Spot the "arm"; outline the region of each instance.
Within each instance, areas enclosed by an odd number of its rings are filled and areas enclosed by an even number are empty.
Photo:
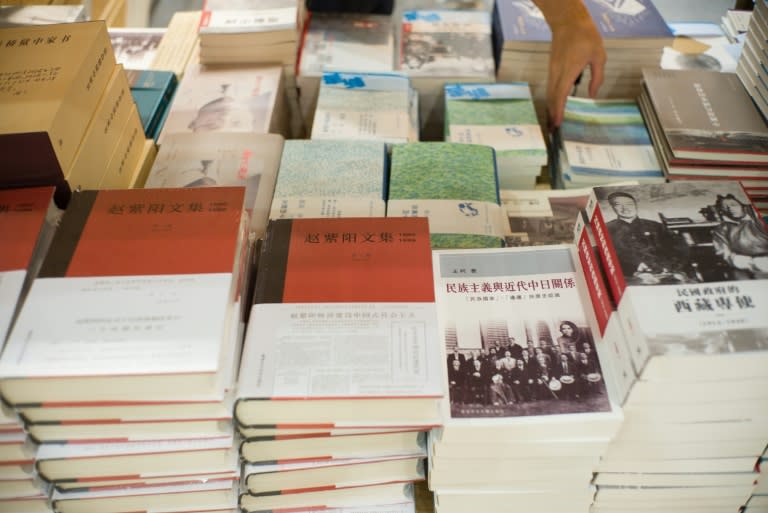
[[[559,126],[562,122],[566,99],[575,81],[584,68],[589,65],[591,69],[591,80],[589,86],[589,96],[594,97],[602,83],[606,56],[601,37],[588,11],[580,0],[532,0],[542,12],[552,32],[552,42],[550,54],[547,94],[547,103],[551,128]]]

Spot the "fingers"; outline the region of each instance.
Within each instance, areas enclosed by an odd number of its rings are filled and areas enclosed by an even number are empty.
[[[598,91],[602,84],[604,79],[604,73],[606,58],[605,54],[601,52],[598,56],[594,58],[590,64],[591,77],[589,87],[589,96],[594,99],[597,95]]]

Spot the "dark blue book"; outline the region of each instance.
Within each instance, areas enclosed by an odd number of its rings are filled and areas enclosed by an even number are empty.
[[[177,82],[176,75],[170,71],[148,70],[126,70],[133,98],[136,103],[144,130],[147,138],[157,139],[167,116],[171,102],[175,93]]]

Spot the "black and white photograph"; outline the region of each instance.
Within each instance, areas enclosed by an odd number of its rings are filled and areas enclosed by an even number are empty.
[[[165,29],[161,28],[109,28],[109,34],[113,49],[115,50],[116,62],[121,64],[127,69],[134,69],[139,70],[150,69],[160,42],[165,33]]]
[[[620,267],[628,285],[685,284],[768,278],[768,231],[738,182],[698,182],[692,181],[645,186],[613,187],[596,187],[595,193]]]
[[[551,215],[527,215],[523,212],[511,213],[507,216],[510,228],[511,235],[506,236],[507,246],[531,246],[568,243],[573,242],[573,232],[577,216],[584,212],[587,200],[587,195],[562,197],[552,196],[541,199],[548,202]]]
[[[466,333],[466,339],[455,324],[446,326],[445,335],[451,416],[455,418],[494,417],[512,417],[610,411],[610,405],[591,330],[585,324],[568,319],[517,321],[498,319],[489,319],[478,323],[479,333]],[[479,339],[483,347],[469,347],[465,345]]]
[[[707,332],[693,333],[687,335],[659,335],[648,338],[649,353],[654,356],[719,355],[751,352],[768,350],[768,329],[731,329]]]

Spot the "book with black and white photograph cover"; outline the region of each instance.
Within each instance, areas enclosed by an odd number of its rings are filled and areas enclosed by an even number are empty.
[[[556,434],[565,428],[572,437],[609,438],[621,421],[621,412],[605,383],[603,365],[595,349],[592,328],[588,323],[581,297],[576,287],[576,271],[570,245],[544,247],[434,251],[435,284],[440,326],[444,342],[449,390],[446,408],[450,412],[440,433],[440,442],[487,439],[499,440],[535,429],[542,439],[557,438]]]
[[[755,211],[740,184],[732,181],[680,181],[666,184],[594,187],[587,209],[611,290],[618,303],[618,308],[636,366],[639,370],[650,357],[643,374],[644,378],[674,376],[678,381],[706,376],[710,379],[742,379],[761,376],[768,353],[768,290],[765,286],[768,275],[768,230]],[[690,369],[693,374],[681,373],[681,369]]]
[[[57,5],[50,3],[47,5],[43,3],[42,5],[4,5],[0,6],[0,28],[24,26],[27,25],[37,25],[71,23],[88,21],[88,12],[85,5]],[[18,4],[23,4],[27,2],[11,2]]]
[[[145,70],[150,69],[155,58],[158,47],[166,32],[166,28],[140,28],[110,27],[108,31],[117,63],[123,65],[125,69],[136,70]]]

